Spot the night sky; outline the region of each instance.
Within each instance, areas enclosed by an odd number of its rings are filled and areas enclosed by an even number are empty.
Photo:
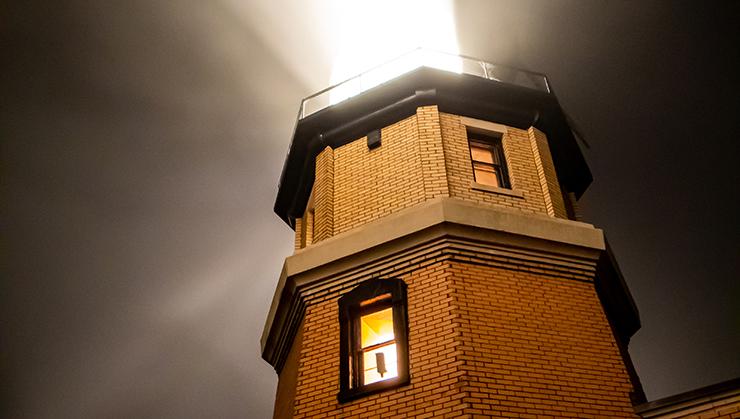
[[[1,204],[2,208],[0,322],[0,363],[3,418],[266,417],[271,415],[277,376],[260,356],[259,339],[284,257],[292,253],[293,233],[272,211],[277,185],[301,98],[329,85],[331,58],[326,39],[327,2],[235,1],[134,2],[8,2],[0,7],[0,28],[3,62],[0,80]],[[738,112],[740,108],[740,3],[690,2],[573,1],[459,2],[453,7],[461,54],[546,73],[562,105],[579,126],[591,148],[584,150],[595,179],[581,201],[586,221],[604,229],[640,311],[643,326],[630,343],[631,354],[649,400],[740,376],[740,223],[738,219]],[[381,31],[383,23],[357,22],[358,30]]]

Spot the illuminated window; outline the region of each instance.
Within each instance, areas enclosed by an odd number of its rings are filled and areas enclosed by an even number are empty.
[[[347,401],[380,391],[406,384],[409,380],[408,361],[406,295],[406,285],[401,279],[373,279],[362,283],[339,299],[341,333],[340,392],[338,397],[341,402]]]
[[[505,159],[500,138],[475,132],[468,131],[468,140],[475,183],[504,188],[510,188]]]

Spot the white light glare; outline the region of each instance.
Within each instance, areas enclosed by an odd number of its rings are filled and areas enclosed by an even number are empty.
[[[330,91],[329,103],[334,104],[419,67],[426,66],[459,73],[462,69],[462,63],[457,56],[458,48],[450,0],[334,0],[332,10],[332,21],[334,41],[334,60],[332,70],[331,83],[335,84],[365,72]]]

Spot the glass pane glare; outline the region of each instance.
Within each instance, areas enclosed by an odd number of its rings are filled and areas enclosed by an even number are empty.
[[[361,347],[363,348],[380,343],[386,342],[394,339],[392,307],[375,312],[361,317]]]
[[[496,173],[488,168],[475,167],[474,172],[475,180],[477,183],[499,187],[500,186],[498,180]]]
[[[487,148],[474,145],[471,144],[470,148],[473,161],[488,163],[493,164],[493,156],[490,148]]]
[[[394,343],[374,350],[368,351],[363,354],[364,375],[364,383],[365,385],[384,380],[394,378],[398,376],[398,370],[396,348],[396,344]],[[383,353],[385,361],[385,367],[386,371],[381,375],[377,368],[376,360],[377,358],[376,353]]]

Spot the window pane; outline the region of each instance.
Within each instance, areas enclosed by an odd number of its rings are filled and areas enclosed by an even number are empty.
[[[476,161],[488,163],[493,163],[493,157],[492,152],[490,147],[486,147],[471,143],[470,148],[473,161]]]
[[[500,187],[497,175],[493,168],[489,167],[479,167],[474,167],[474,173],[475,181],[481,184],[490,185]]]
[[[363,348],[380,343],[386,342],[394,339],[392,307],[378,311],[361,317],[361,347]]]
[[[384,380],[397,377],[398,375],[396,348],[396,344],[394,343],[389,345],[366,352],[363,354],[364,376],[364,383],[365,385]],[[378,368],[377,362],[378,356],[377,354],[382,354],[385,365],[385,370],[382,375]]]

